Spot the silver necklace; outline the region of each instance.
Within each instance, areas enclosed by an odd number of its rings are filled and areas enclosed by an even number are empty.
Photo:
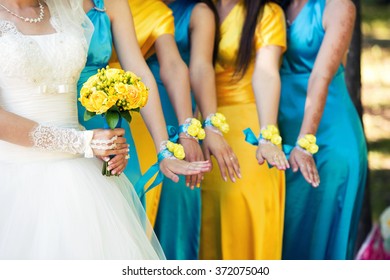
[[[38,0],[38,3],[40,11],[39,17],[35,18],[24,17],[17,14],[10,10],[2,4],[0,4],[0,5],[5,11],[18,18],[26,22],[33,23],[37,23],[42,21],[44,17],[44,7],[40,1]]]

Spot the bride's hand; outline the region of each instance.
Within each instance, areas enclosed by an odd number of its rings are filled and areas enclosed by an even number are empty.
[[[282,150],[275,145],[271,143],[259,143],[256,154],[256,157],[260,165],[264,163],[265,160],[270,164],[277,167],[280,170],[285,170],[290,167],[285,155]]]
[[[106,157],[112,155],[127,155],[129,151],[129,146],[126,142],[126,140],[123,136],[125,132],[123,128],[117,128],[115,129],[97,129],[93,130],[94,132],[91,144],[92,149],[95,156]]]
[[[178,175],[184,175],[188,176],[195,175],[210,171],[211,167],[210,161],[197,161],[189,162],[182,160],[166,158],[160,162],[160,169],[166,177],[170,178],[172,181],[176,182],[180,181]]]
[[[128,163],[129,156],[127,155],[129,154],[117,154],[119,155],[115,155],[112,159],[109,157],[97,157],[104,161],[108,162],[108,165],[107,170],[111,171],[111,174],[116,175],[120,175],[125,169]]]

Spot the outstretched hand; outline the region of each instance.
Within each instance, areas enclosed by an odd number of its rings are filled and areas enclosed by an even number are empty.
[[[206,136],[202,144],[203,152],[206,160],[210,160],[211,155],[213,155],[217,161],[220,171],[220,173],[224,181],[227,181],[227,174],[228,172],[231,181],[236,183],[236,177],[241,178],[240,166],[237,157],[230,146],[227,142],[223,136],[208,129],[204,129],[206,130]]]
[[[183,160],[179,160],[175,158],[164,158],[160,163],[160,169],[166,177],[170,178],[174,183],[179,181],[178,175],[196,176],[202,173],[210,171],[211,167],[210,161],[198,161],[188,162]]]
[[[320,182],[320,180],[317,168],[312,155],[296,147],[291,151],[291,152],[289,160],[290,161],[293,172],[297,172],[299,169],[306,181],[314,187],[318,187]]]
[[[276,167],[280,170],[285,170],[290,167],[290,166],[284,153],[280,148],[275,145],[271,143],[259,143],[256,153],[256,157],[258,161],[258,162],[261,166],[263,164],[265,160],[271,165],[275,166]]]
[[[186,136],[180,135],[179,138],[179,142],[183,147],[186,155],[185,160],[188,162],[201,161],[205,160],[200,146],[198,142],[194,139],[190,138]],[[186,179],[186,185],[192,189],[196,186],[199,187],[202,179],[203,178],[203,174],[201,174],[205,172],[198,172],[200,173],[192,174],[187,174]]]

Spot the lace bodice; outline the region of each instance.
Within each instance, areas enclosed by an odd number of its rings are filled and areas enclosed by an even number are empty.
[[[86,62],[86,43],[83,34],[67,27],[59,19],[55,11],[50,10],[51,17],[50,21],[56,32],[51,34],[39,35],[26,35],[21,33],[11,21],[0,20],[0,107],[6,110],[42,124],[79,129],[76,104],[77,100],[76,86],[80,73]],[[0,150],[25,149],[0,140]]]

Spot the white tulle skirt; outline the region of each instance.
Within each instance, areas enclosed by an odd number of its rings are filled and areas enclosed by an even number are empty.
[[[22,163],[0,161],[0,259],[160,259],[164,259],[164,255],[130,182],[122,175],[118,177],[105,177],[101,175],[102,162],[98,159],[70,158]]]

